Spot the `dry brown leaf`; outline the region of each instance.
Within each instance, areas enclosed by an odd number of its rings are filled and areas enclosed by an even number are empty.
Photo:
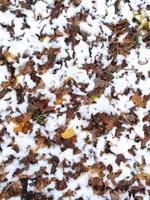
[[[63,36],[63,32],[62,32],[58,29],[57,28],[55,32],[56,36],[60,36],[58,37]]]
[[[40,178],[42,179],[38,179],[36,183],[36,188],[39,192],[40,191],[45,187],[48,185],[49,181],[49,179],[47,178]]]
[[[15,62],[16,60],[15,56],[10,53],[10,52],[6,50],[4,53],[4,56],[8,62]]]
[[[103,123],[105,123],[108,130],[111,130],[113,128],[115,123],[115,119],[109,116],[105,115],[101,115],[101,119]]]
[[[137,173],[137,177],[142,180],[145,180],[150,179],[150,174],[142,172],[138,174]]]
[[[141,107],[145,107],[146,103],[145,105],[144,99],[137,93],[134,93],[133,97],[132,95],[132,100],[135,105]]]

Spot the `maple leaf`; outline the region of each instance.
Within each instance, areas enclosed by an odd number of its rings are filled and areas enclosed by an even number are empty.
[[[66,131],[62,133],[61,136],[63,139],[68,139],[72,138],[75,134],[73,129],[72,128],[68,128],[65,130]]]

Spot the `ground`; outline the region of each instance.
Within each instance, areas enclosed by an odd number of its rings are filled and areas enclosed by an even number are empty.
[[[0,200],[149,200],[150,192],[150,0],[13,0],[0,0]]]

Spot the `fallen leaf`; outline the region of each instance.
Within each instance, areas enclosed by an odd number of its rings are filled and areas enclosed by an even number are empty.
[[[22,124],[21,122],[18,126],[17,124],[17,127],[14,128],[14,132],[19,133],[17,132],[22,132],[22,130],[25,124],[24,123],[23,121]]]
[[[114,127],[115,123],[115,119],[113,117],[103,114],[99,117],[101,117],[101,120],[105,125],[108,131],[109,129],[109,131]]]
[[[137,173],[137,177],[142,180],[145,180],[150,179],[150,174],[142,172],[138,174]]]
[[[145,107],[145,103],[143,98],[139,95],[137,94],[139,93],[135,93],[132,97],[132,100],[135,105],[141,107]]]
[[[56,98],[56,104],[62,104],[63,99],[59,98]]]
[[[72,138],[75,134],[73,129],[72,128],[68,128],[65,130],[66,131],[62,133],[61,136],[63,139],[68,139]]]
[[[96,92],[96,94],[94,93],[89,96],[89,103],[93,103],[94,102],[99,98],[100,98],[100,97],[103,93],[101,90],[98,95]]]
[[[24,67],[20,69],[20,75],[22,75],[31,74],[31,73],[33,70],[34,62],[30,61],[29,61],[24,65],[26,66],[22,66]]]
[[[64,83],[68,83],[70,81],[74,79],[72,77],[68,77],[65,81],[64,79]]]
[[[92,103],[96,101],[98,97],[99,96],[93,95],[92,94],[89,98],[89,103]]]
[[[107,96],[107,98],[109,101],[110,103],[113,98],[112,96]]]
[[[17,126],[14,128],[14,132],[18,133],[23,131],[23,129],[28,121],[31,119],[32,113],[29,112],[25,114],[22,121],[19,123],[18,122],[14,120],[14,122],[15,122]]]
[[[64,35],[63,34],[59,29],[56,29],[55,33],[57,37],[58,35],[59,37]]]
[[[48,185],[49,181],[49,179],[47,178],[41,178],[36,181],[36,185],[35,186],[38,191],[40,191],[45,187]]]
[[[8,62],[15,62],[16,60],[15,56],[10,53],[10,52],[6,50],[4,53],[4,56]]]
[[[97,176],[95,177],[90,177],[88,182],[89,186],[91,186],[93,190],[94,193],[98,195],[103,195],[106,191],[106,184],[104,183],[102,178]]]
[[[143,61],[139,60],[138,63],[140,65],[146,65],[148,62],[147,58],[145,61]]]
[[[20,83],[24,78],[24,76],[22,75],[18,75],[20,74],[16,75],[16,85]]]
[[[115,161],[117,164],[118,165],[120,165],[121,162],[126,162],[126,160],[123,154],[118,154]]]

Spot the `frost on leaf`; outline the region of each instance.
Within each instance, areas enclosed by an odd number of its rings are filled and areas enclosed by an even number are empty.
[[[63,139],[68,139],[72,138],[75,134],[73,129],[72,128],[68,128],[65,130],[66,131],[62,133],[61,136]]]

